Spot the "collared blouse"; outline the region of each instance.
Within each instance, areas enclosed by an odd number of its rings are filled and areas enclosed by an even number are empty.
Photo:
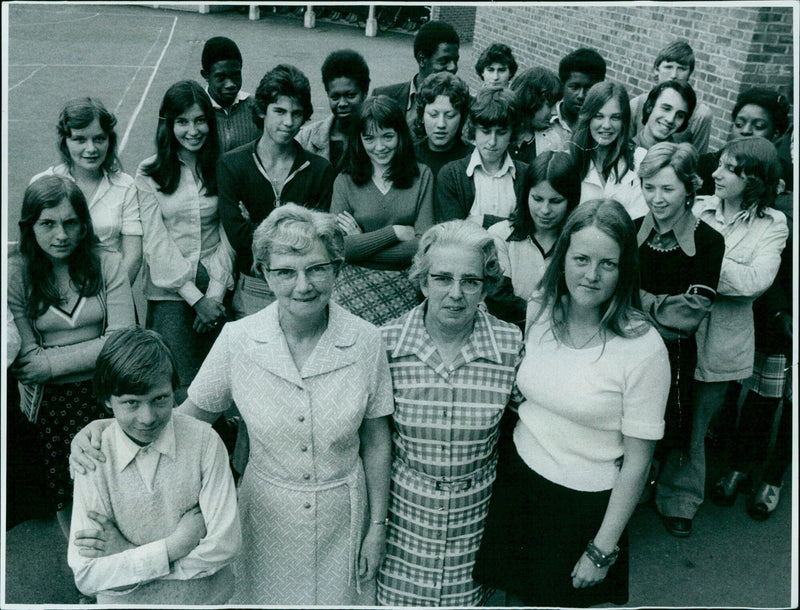
[[[516,371],[521,358],[522,339],[520,331],[513,325],[499,320],[479,309],[476,313],[473,332],[455,360],[448,365],[443,362],[424,325],[426,301],[398,320],[382,327],[393,383],[395,404],[393,441],[395,457],[428,476],[454,478],[466,476],[495,460],[499,421],[511,397]]]
[[[104,172],[101,181],[88,204],[94,232],[104,249],[122,254],[121,247],[121,235],[141,236],[143,232],[140,214],[138,197],[133,178],[124,172]],[[31,183],[44,176],[53,175],[65,177],[75,181],[66,164],[58,164],[32,177]]]
[[[204,294],[194,285],[199,263],[204,266],[210,278],[206,296],[221,298],[227,289],[233,289],[233,273],[234,253],[221,226],[216,197],[207,195],[201,182],[196,181],[189,167],[181,162],[181,176],[176,190],[171,194],[162,193],[154,180],[143,173],[142,168],[153,162],[154,156],[140,163],[135,180],[139,192],[141,213],[144,232],[143,246],[145,262],[144,293],[148,300],[184,300],[192,307]]]
[[[644,216],[648,211],[637,172],[638,165],[647,153],[644,149],[638,148],[634,155],[634,168],[625,168],[624,162],[621,158],[616,169],[620,174],[619,180],[615,181],[613,171],[608,180],[604,181],[593,160],[590,164],[589,170],[582,182],[580,203],[601,197],[613,199],[619,202],[633,219]]]
[[[701,381],[725,381],[747,378],[752,372],[754,353],[754,332],[752,301],[766,291],[775,279],[788,235],[787,219],[780,211],[764,207],[762,216],[758,216],[753,207],[740,211],[729,223],[725,220],[720,199],[715,196],[697,198],[692,212],[720,233],[725,241],[725,251],[721,268],[716,300],[709,317],[702,321],[697,333],[698,361],[695,378]]]

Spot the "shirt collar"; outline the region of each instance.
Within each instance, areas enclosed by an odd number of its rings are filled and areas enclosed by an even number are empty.
[[[419,75],[415,75],[411,80],[407,105],[405,109],[407,113],[412,107],[414,105],[415,97],[417,93],[416,80]]]
[[[472,177],[474,174],[476,168],[479,167],[488,175],[490,174],[483,167],[479,151],[475,148],[471,154],[469,163],[466,170],[467,176]],[[503,164],[498,172],[490,175],[493,177],[500,177],[509,172],[514,180],[516,177],[516,167],[507,151],[504,158]]]
[[[722,207],[722,200],[715,195],[710,196],[696,198],[696,208],[700,213],[711,214],[714,218],[715,222],[722,226],[731,225],[740,222],[750,225],[756,217],[756,212],[757,204],[754,204],[749,207],[739,211],[729,223],[726,222]]]
[[[427,300],[409,312],[402,329],[397,344],[392,352],[393,358],[411,355],[415,355],[423,361],[428,361],[436,349],[425,327],[424,319],[427,306]],[[475,314],[473,330],[468,341],[461,351],[466,363],[482,358],[497,363],[502,363],[502,356],[488,314],[479,307]]]
[[[115,436],[114,443],[116,448],[118,460],[117,466],[118,472],[122,472],[129,464],[135,460],[140,451],[146,447],[166,456],[174,459],[176,455],[176,443],[174,427],[174,421],[171,416],[169,420],[162,430],[156,440],[145,446],[138,445],[127,436],[117,421],[113,423]]]
[[[573,131],[564,119],[562,115],[562,111],[563,99],[556,103],[555,112],[551,118],[550,123],[553,124],[558,124],[568,132],[570,133]]]
[[[684,214],[667,234],[671,232],[675,237],[681,250],[689,257],[696,255],[696,246],[694,238],[695,230],[699,221],[690,211]],[[641,226],[637,234],[637,242],[640,247],[656,229],[652,212],[649,212],[644,218]]]
[[[121,176],[122,172],[118,171],[110,172],[103,170],[102,171],[101,185],[103,180],[107,180],[110,184],[128,186],[122,182]],[[55,175],[66,177],[74,181],[75,180],[71,173],[67,164],[63,163],[53,167],[52,172]]]
[[[237,104],[245,100],[249,97],[249,94],[245,92],[240,89],[237,93],[236,97],[234,101],[231,105],[229,109],[233,109]],[[219,104],[216,101],[211,95],[208,90],[208,88],[206,85],[205,90],[211,102],[212,106],[215,110],[223,110],[227,112],[228,109],[225,109]]]

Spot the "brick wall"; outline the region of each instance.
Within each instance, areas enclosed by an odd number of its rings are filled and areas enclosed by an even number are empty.
[[[660,49],[679,37],[685,39],[693,46],[696,57],[696,68],[691,80],[700,100],[710,106],[713,116],[710,149],[715,150],[726,140],[730,124],[730,115],[737,95],[744,88],[761,85],[780,90],[792,100],[794,84],[792,6],[729,6],[719,3],[712,7],[674,6],[554,6],[542,5],[520,6],[479,6],[476,12],[472,58],[462,58],[463,65],[473,65],[480,53],[492,42],[502,41],[511,46],[521,67],[543,66],[557,71],[559,59],[576,48],[584,46],[596,49],[607,61],[607,78],[626,85],[631,98],[650,89],[654,83],[652,62]],[[469,71],[461,70],[473,86],[477,86],[477,76]]]
[[[459,35],[460,39],[463,43],[468,43],[473,40],[473,36],[476,18],[476,6],[434,5],[431,9],[431,20],[442,20],[452,25]]]

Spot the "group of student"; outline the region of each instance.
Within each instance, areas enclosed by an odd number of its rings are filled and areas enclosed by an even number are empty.
[[[784,406],[773,453],[768,454],[772,423],[782,399],[789,406],[792,309],[790,232],[792,173],[786,99],[762,87],[742,91],[734,107],[729,143],[708,153],[711,114],[688,83],[695,66],[692,48],[682,40],[669,45],[654,60],[655,88],[632,100],[622,85],[605,80],[606,62],[594,49],[578,49],[562,59],[557,73],[540,66],[520,71],[508,45],[492,44],[474,66],[484,86],[473,94],[458,76],[459,37],[451,25],[433,20],[418,30],[413,51],[419,70],[411,81],[373,90],[366,60],[352,49],[330,53],[320,71],[332,114],[313,123],[309,79],[293,65],[279,64],[264,75],[252,96],[242,91],[242,55],[232,39],[213,37],[203,46],[201,74],[207,86],[188,79],[168,87],[158,112],[155,155],[141,162],[133,178],[121,171],[116,152],[115,117],[96,98],[80,98],[64,105],[57,126],[62,162],[33,177],[22,202],[19,245],[9,254],[9,370],[19,385],[19,403],[41,456],[48,508],[56,511],[69,543],[68,559],[80,591],[104,604],[482,605],[499,589],[501,605],[585,606],[628,601],[628,520],[649,491],[669,533],[687,537],[704,494],[706,435],[715,416],[731,445],[730,471],[714,487],[713,501],[729,506],[749,486],[748,512],[759,520],[775,511],[791,448],[791,409]],[[135,312],[131,288],[141,268],[147,312]],[[747,389],[738,423],[736,403]]]

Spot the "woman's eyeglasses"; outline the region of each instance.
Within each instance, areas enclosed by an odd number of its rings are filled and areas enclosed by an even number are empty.
[[[333,273],[340,264],[340,260],[311,265],[301,270],[291,268],[265,268],[266,271],[272,274],[274,279],[283,284],[292,284],[297,281],[300,271],[302,271],[307,281],[311,283],[319,283],[330,279]]]
[[[431,286],[435,288],[449,291],[455,282],[459,282],[460,290],[465,294],[474,294],[480,291],[483,287],[485,278],[473,277],[468,277],[456,278],[451,275],[435,274],[429,274],[429,281]]]

